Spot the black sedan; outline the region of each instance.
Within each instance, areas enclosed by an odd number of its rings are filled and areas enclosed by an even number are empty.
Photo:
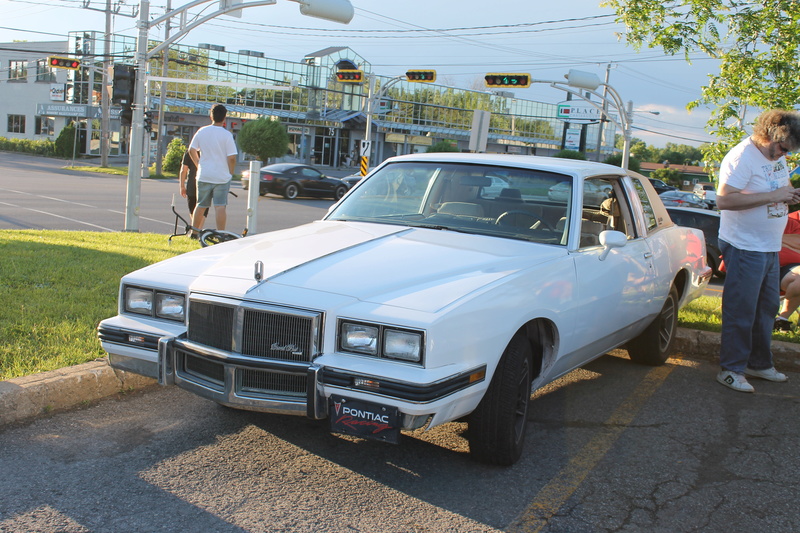
[[[678,190],[678,188],[667,184],[663,181],[659,179],[652,178],[648,178],[650,182],[653,186],[658,194],[661,194],[665,192]]]
[[[324,197],[339,200],[348,190],[350,186],[341,179],[326,176],[314,167],[308,165],[289,163],[278,163],[265,166],[260,169],[261,180],[259,194],[263,196],[269,193],[282,195],[287,199],[294,199],[301,196]],[[250,181],[249,171],[244,171],[242,175],[242,187],[248,190]]]
[[[707,265],[712,268],[714,275],[718,277],[724,277],[724,273],[719,270],[721,259],[721,253],[719,249],[718,238],[720,219],[720,214],[716,211],[703,209],[667,206],[667,210],[672,220],[679,226],[690,227],[702,230],[705,237],[707,256]]]

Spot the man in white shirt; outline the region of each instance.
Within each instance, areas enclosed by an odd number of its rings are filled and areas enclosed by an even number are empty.
[[[214,205],[217,229],[224,230],[226,225],[226,208],[231,179],[235,170],[237,149],[233,136],[225,127],[226,109],[222,104],[215,104],[211,107],[210,114],[212,124],[201,128],[194,136],[190,144],[189,153],[197,168],[197,204],[192,215],[192,224],[195,228],[202,229],[205,221],[207,209]]]
[[[745,376],[783,383],[788,377],[774,369],[771,348],[772,329],[779,304],[779,270],[778,255],[790,205],[800,202],[800,190],[791,187],[785,154],[800,147],[800,115],[794,111],[772,110],[761,114],[754,125],[753,135],[743,140],[726,155],[721,164],[717,200],[720,216],[719,242],[726,269],[722,301],[722,320],[719,383],[739,392],[755,392]]]

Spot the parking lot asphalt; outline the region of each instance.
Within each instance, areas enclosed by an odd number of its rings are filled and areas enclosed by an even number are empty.
[[[116,370],[109,366],[107,359],[103,358],[88,363],[0,382],[0,426],[26,421],[57,412],[86,406],[103,399],[157,384],[155,380],[127,372]],[[687,358],[716,362],[719,353],[720,335],[716,333],[679,328],[672,353]],[[772,342],[775,365],[779,370],[795,372],[800,371],[800,350],[796,344],[777,341]]]

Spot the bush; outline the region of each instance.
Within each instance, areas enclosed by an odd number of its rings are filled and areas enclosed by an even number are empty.
[[[54,154],[55,147],[54,142],[48,139],[38,140],[10,138],[0,137],[0,150],[4,151],[28,153],[49,156]]]
[[[162,170],[170,172],[178,172],[180,169],[184,153],[186,152],[187,148],[182,138],[176,137],[169,143],[167,152],[162,162]]]
[[[553,155],[553,157],[569,159],[580,160],[587,160],[584,154],[578,151],[570,150],[562,150]]]
[[[457,152],[458,150],[456,145],[449,141],[444,140],[435,143],[429,147],[426,151],[427,153],[442,152]]]
[[[604,163],[619,167],[622,162],[622,154],[614,154],[605,159]],[[641,167],[640,162],[636,157],[630,157],[629,160],[628,169],[636,172],[640,172]]]
[[[73,154],[75,140],[76,130],[74,122],[73,122],[63,128],[59,134],[55,142],[55,155],[64,158],[71,158]]]

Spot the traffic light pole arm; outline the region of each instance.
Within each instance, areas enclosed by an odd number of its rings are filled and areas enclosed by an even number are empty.
[[[578,97],[587,102],[600,111],[603,116],[622,130],[624,141],[623,154],[621,168],[628,170],[630,156],[630,152],[632,137],[632,112],[626,110],[625,105],[620,95],[612,86],[605,83],[600,83],[596,86],[604,88],[607,92],[607,95],[601,94],[592,89],[584,89],[578,90],[574,89],[566,82],[550,80],[531,80],[531,83],[544,83]],[[608,109],[600,105],[605,102],[617,109],[619,120],[608,113]],[[586,92],[595,96],[599,99],[599,103],[585,97]]]

